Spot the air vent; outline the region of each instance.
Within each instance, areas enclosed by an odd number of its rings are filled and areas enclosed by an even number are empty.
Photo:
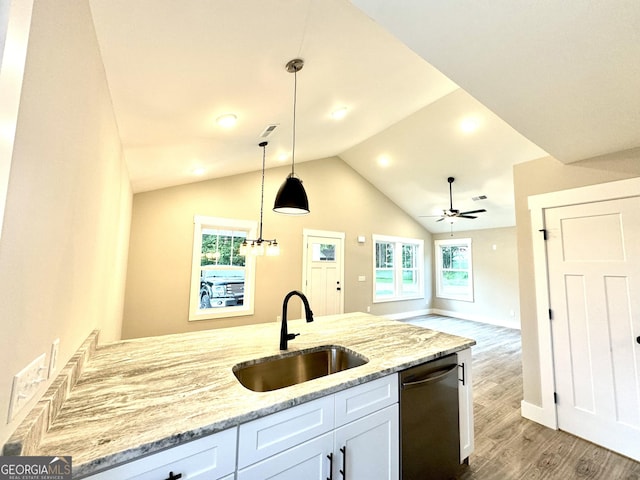
[[[485,195],[482,195],[478,196],[472,197],[472,200],[475,201],[486,200],[487,198],[487,196]]]
[[[278,127],[278,124],[272,124],[267,126],[260,136],[262,138],[266,138],[271,135],[274,130]]]

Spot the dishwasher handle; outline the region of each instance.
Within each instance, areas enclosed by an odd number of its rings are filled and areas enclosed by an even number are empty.
[[[409,382],[402,381],[401,388],[404,390],[408,389],[421,387],[438,381],[445,377],[458,368],[457,363],[443,369],[437,370],[433,372],[429,372],[426,377],[417,380],[407,381]]]

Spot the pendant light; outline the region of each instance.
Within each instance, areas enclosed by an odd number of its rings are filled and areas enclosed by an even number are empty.
[[[245,239],[240,248],[239,254],[245,256],[248,254],[259,256],[264,255],[265,251],[264,243],[267,243],[266,254],[269,256],[276,256],[280,254],[280,248],[275,238],[271,240],[262,238],[263,230],[263,216],[264,194],[265,163],[266,155],[266,147],[269,143],[265,141],[258,145],[263,149],[262,164],[261,198],[259,232],[258,239]]]
[[[273,210],[278,213],[294,215],[301,215],[310,213],[307,195],[300,179],[295,174],[295,147],[296,125],[297,78],[297,72],[301,70],[305,62],[301,59],[293,59],[286,64],[287,71],[294,74],[293,124],[292,157],[292,170],[278,190],[274,204]]]

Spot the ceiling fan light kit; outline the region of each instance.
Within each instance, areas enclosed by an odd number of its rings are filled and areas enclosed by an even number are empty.
[[[448,218],[451,224],[458,218],[474,219],[478,217],[474,215],[476,214],[486,212],[486,209],[478,209],[469,211],[461,212],[458,210],[453,208],[452,199],[452,184],[456,179],[453,177],[448,177],[447,180],[449,184],[449,190],[450,204],[449,209],[443,210],[443,214],[439,216],[440,218],[435,222],[440,222]],[[422,217],[431,217],[439,215],[430,215],[426,216],[419,216]]]

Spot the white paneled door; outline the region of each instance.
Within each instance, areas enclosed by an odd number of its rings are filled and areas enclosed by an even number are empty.
[[[554,368],[559,428],[632,458],[640,461],[640,197],[629,198],[546,209],[545,221],[553,344]]]
[[[343,313],[343,275],[344,270],[343,257],[344,233],[305,231],[305,270],[304,289],[315,315],[319,316]]]

